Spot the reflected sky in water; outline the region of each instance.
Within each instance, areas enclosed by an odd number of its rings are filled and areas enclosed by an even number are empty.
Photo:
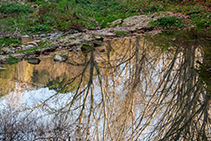
[[[139,37],[124,38],[105,42],[105,46],[100,47],[89,53],[85,53],[73,51],[68,53],[68,61],[60,63],[55,63],[52,58],[53,54],[48,57],[40,56],[41,62],[39,65],[33,65],[25,61],[10,65],[3,66],[6,70],[0,70],[1,96],[2,104],[8,108],[14,107],[13,110],[23,110],[21,104],[24,104],[24,112],[31,114],[35,113],[43,115],[44,113],[50,115],[56,119],[64,118],[64,122],[69,121],[73,124],[86,125],[86,128],[77,127],[74,131],[75,138],[95,140],[173,140],[184,139],[183,132],[189,138],[201,139],[210,136],[210,128],[207,123],[209,109],[204,107],[210,106],[208,92],[200,85],[201,81],[195,70],[200,66],[195,61],[203,62],[203,47],[210,45],[209,41],[201,45],[201,39],[205,35],[191,29],[191,30],[175,32],[166,32],[155,35],[147,35]],[[199,130],[205,135],[193,134]],[[193,127],[193,122],[198,123]]]

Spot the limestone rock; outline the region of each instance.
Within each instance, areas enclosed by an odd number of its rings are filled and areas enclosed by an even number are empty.
[[[122,25],[125,26],[130,26],[135,25],[141,22],[144,22],[146,20],[147,16],[145,15],[141,15],[139,16],[135,16],[124,19]]]
[[[1,50],[4,54],[13,53],[13,52],[10,48],[6,47],[3,47]]]
[[[21,47],[16,47],[17,51],[21,50],[23,48]]]
[[[109,32],[108,32],[102,31],[104,32],[99,32],[99,35],[108,36],[115,36],[117,34]]]
[[[27,35],[22,35],[22,38],[29,38],[31,36]]]
[[[40,43],[42,41],[40,40],[34,40],[35,43]]]
[[[99,36],[95,36],[95,40],[102,41],[103,41],[103,37]]]
[[[76,33],[71,35],[70,34],[69,39],[74,39],[82,35],[81,33]]]
[[[45,37],[47,35],[43,33],[43,34],[38,35],[41,37]]]
[[[71,41],[73,42],[68,43],[69,46],[77,45],[81,44],[81,40],[80,39],[76,39],[76,40]]]
[[[68,52],[57,52],[59,53],[55,53],[53,57],[53,60],[56,62],[63,62],[67,60],[68,58],[67,54],[68,56]]]
[[[35,47],[35,46],[30,44],[30,45],[25,46],[25,49],[30,49]]]
[[[7,55],[0,55],[0,61],[2,61],[10,58],[9,57],[8,55]]]
[[[116,25],[122,24],[123,20],[122,19],[118,19],[114,21],[110,24],[112,27]]]
[[[21,48],[25,48],[27,46],[25,45],[21,45]]]
[[[33,42],[28,42],[28,45],[38,46],[38,45],[35,41]]]
[[[92,36],[88,34],[87,34],[83,37],[82,41],[85,40],[86,41],[90,41],[94,40]]]
[[[19,60],[22,60],[23,59],[25,55],[20,53],[16,53],[18,54],[12,54],[11,56]]]

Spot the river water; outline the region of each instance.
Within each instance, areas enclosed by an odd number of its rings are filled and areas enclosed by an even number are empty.
[[[203,84],[197,72],[201,65],[197,61],[203,63],[204,59],[204,49],[210,45],[210,40],[207,35],[196,30],[190,29],[189,30],[173,32],[165,32],[154,35],[148,34],[142,36],[130,37],[108,41],[105,42],[105,46],[100,47],[89,53],[85,54],[80,51],[68,52],[68,61],[59,63],[52,61],[53,53],[48,56],[40,56],[41,62],[37,65],[30,64],[26,61],[8,65],[0,66],[6,69],[0,69],[0,93],[1,97],[0,114],[0,137],[4,140],[99,140],[114,141],[135,140],[172,140],[195,139],[210,139],[210,105],[210,92],[206,90],[206,84]]]

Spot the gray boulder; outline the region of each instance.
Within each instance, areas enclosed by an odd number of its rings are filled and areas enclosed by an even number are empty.
[[[112,27],[117,25],[122,24],[123,20],[122,19],[118,19],[109,24],[112,26]]]

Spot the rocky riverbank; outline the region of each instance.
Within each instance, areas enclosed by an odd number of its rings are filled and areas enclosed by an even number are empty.
[[[33,38],[32,40],[19,46],[12,46],[4,47],[0,49],[0,64],[4,64],[16,62],[26,59],[37,57],[42,54],[48,54],[52,52],[64,49],[69,51],[73,51],[75,50],[79,51],[84,44],[88,44],[92,46],[94,41],[98,41],[103,42],[107,40],[110,40],[114,38],[120,38],[126,36],[134,36],[143,34],[147,32],[153,33],[153,34],[161,32],[161,29],[157,29],[152,26],[148,26],[148,23],[155,20],[160,17],[169,16],[176,16],[183,20],[183,21],[187,21],[187,17],[183,15],[170,12],[164,12],[162,13],[157,13],[146,15],[142,15],[130,17],[123,20],[121,19],[116,20],[109,25],[112,27],[98,30],[85,30],[82,32],[69,32],[63,33],[59,32],[54,34],[45,34],[48,36],[32,36]],[[30,36],[26,35],[22,35],[22,41],[30,37]],[[42,42],[42,45],[38,45]]]

